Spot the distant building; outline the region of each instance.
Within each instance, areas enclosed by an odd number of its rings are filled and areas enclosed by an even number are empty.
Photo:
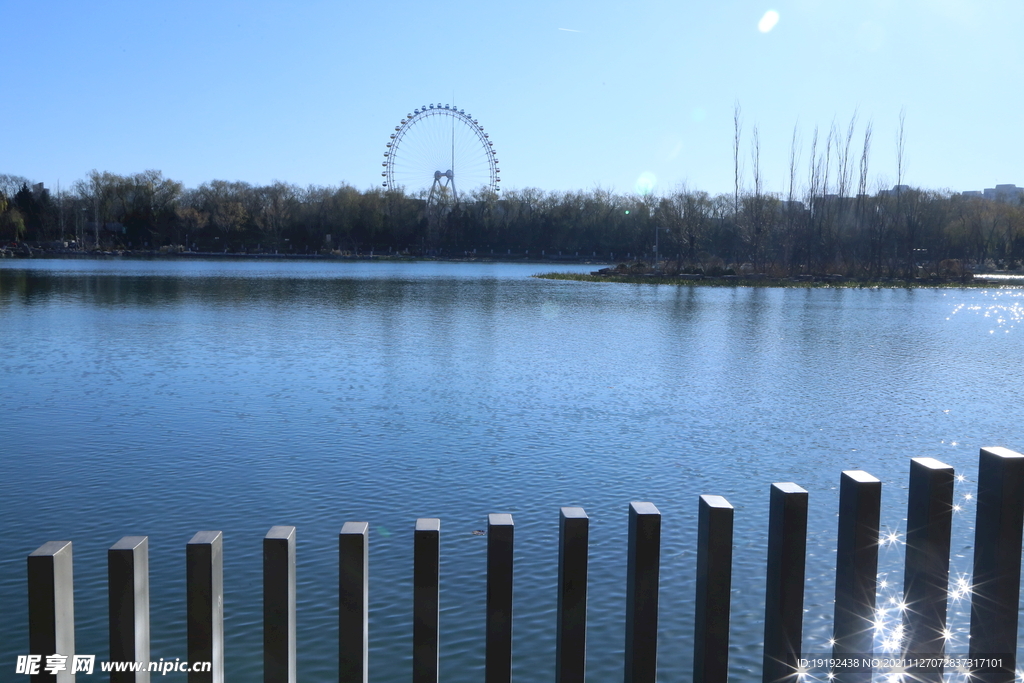
[[[982,191],[965,191],[960,194],[965,197],[982,198],[992,201],[1007,202],[1013,202],[1024,201],[1024,187],[1018,187],[1013,184],[1000,184],[992,188],[987,188]]]
[[[994,187],[996,188],[986,188],[983,192],[985,198],[997,201],[1016,201],[1024,197],[1024,188],[1019,188],[1013,184],[1001,184]]]
[[[912,189],[910,185],[894,185],[891,190],[879,190],[878,196],[894,196],[908,192]]]

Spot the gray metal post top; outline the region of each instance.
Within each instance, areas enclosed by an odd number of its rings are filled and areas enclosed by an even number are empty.
[[[368,533],[368,522],[345,522],[339,533],[345,535],[351,534],[358,535],[362,535]]]
[[[1018,453],[1007,448],[995,446],[997,447],[983,447],[981,450],[1002,458],[1009,458],[1013,459],[1020,458],[1024,458],[1024,454]]]
[[[702,494],[700,498],[707,505],[712,508],[733,509],[733,506],[723,496]]]
[[[772,487],[777,489],[786,494],[808,494],[807,490],[792,482],[778,482],[772,484]]]
[[[589,519],[583,507],[561,507],[560,510],[562,516],[568,519]]]
[[[128,536],[120,538],[120,540],[110,547],[110,550],[133,550],[147,542],[148,538],[147,536]]]
[[[281,539],[286,540],[294,536],[296,532],[296,527],[292,526],[272,526],[265,536],[266,539]]]
[[[630,503],[630,505],[637,515],[660,515],[661,513],[653,503],[647,502],[637,502],[635,501]]]
[[[492,513],[488,515],[488,524],[492,526],[514,526],[512,515],[505,513]]]
[[[70,550],[72,543],[71,541],[51,541],[44,544],[30,554],[29,556],[50,556],[58,554],[66,548]]]
[[[862,470],[847,470],[842,472],[842,474],[848,477],[857,483],[879,483],[880,480],[867,472]]]
[[[919,465],[932,470],[953,470],[952,466],[943,463],[934,458],[928,457],[922,457],[920,458],[913,458],[911,463],[916,463]]]
[[[199,531],[191,538],[188,544],[210,544],[216,542],[222,535],[222,531]]]
[[[440,531],[440,518],[419,518],[416,521],[415,531]]]

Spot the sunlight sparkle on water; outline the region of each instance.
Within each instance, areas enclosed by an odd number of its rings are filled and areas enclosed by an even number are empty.
[[[758,30],[763,33],[768,33],[775,27],[779,20],[779,13],[774,10],[768,10],[763,16],[758,23]]]
[[[962,574],[957,577],[954,588],[949,591],[949,595],[956,601],[962,600],[966,597],[971,594],[972,590],[971,580],[967,574]]]
[[[947,320],[951,320],[962,311],[972,312],[985,318],[995,321],[997,327],[988,329],[988,334],[994,334],[998,329],[1007,334],[1019,324],[1024,324],[1024,291],[1017,289],[1008,289],[1006,290],[984,290],[981,295],[995,302],[988,305],[959,303],[953,308]]]
[[[875,650],[881,652],[892,653],[900,651],[905,636],[903,624],[904,612],[908,609],[901,592],[888,578],[885,573],[879,573],[876,580],[880,590],[872,622],[874,633]]]
[[[894,531],[890,531],[880,540],[880,545],[894,545],[899,543],[900,538],[900,534]]]

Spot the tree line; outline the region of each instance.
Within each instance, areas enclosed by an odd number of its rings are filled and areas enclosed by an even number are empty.
[[[806,171],[799,169],[800,143],[794,129],[788,189],[772,193],[763,188],[758,131],[754,127],[749,145],[752,183],[742,183],[741,143],[742,127],[737,107],[734,145],[735,191],[716,195],[682,186],[663,195],[620,193],[604,190],[549,192],[533,188],[512,190],[499,195],[479,190],[455,207],[428,207],[426,198],[396,189],[357,189],[349,185],[300,187],[281,182],[264,185],[214,180],[191,189],[155,170],[126,175],[95,171],[70,187],[53,192],[18,176],[0,175],[0,241],[87,249],[184,250],[220,252],[385,254],[491,255],[590,257],[620,261],[654,258],[655,248],[670,270],[696,272],[735,267],[771,275],[820,274],[884,277],[911,276],[945,267],[954,261],[1017,267],[1024,258],[1024,201],[1000,202],[981,197],[909,187],[903,183],[902,120],[897,145],[897,182],[893,188],[868,190],[867,177],[872,127],[865,127],[858,151],[852,147],[855,118],[844,131],[834,124],[828,134],[812,136]]]

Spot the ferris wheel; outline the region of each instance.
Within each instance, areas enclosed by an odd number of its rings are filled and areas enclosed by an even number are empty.
[[[464,111],[453,106],[438,104],[426,105],[405,116],[395,128],[387,145],[382,166],[383,187],[426,196],[429,205],[456,205],[473,191],[482,190],[496,194],[499,190],[500,171],[493,143],[479,122]]]

